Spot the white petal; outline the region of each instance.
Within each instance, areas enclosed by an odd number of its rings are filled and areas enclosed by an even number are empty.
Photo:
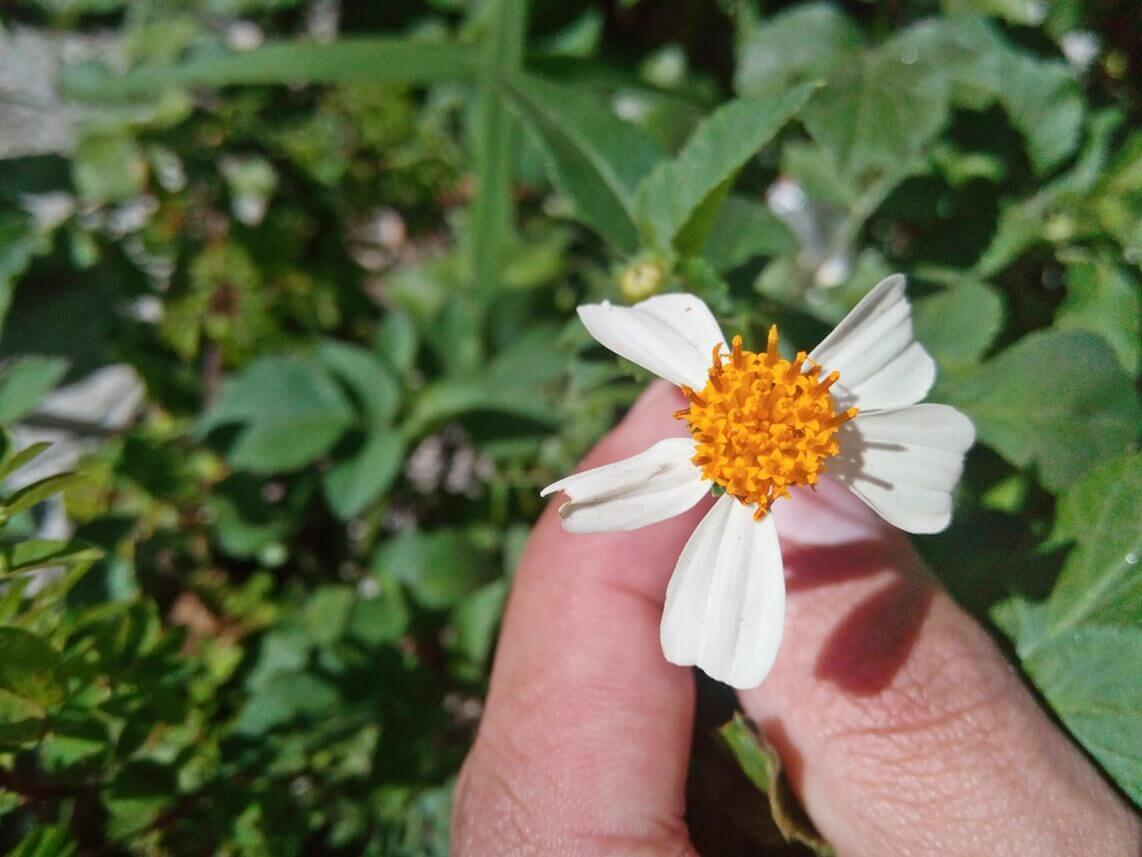
[[[931,357],[914,337],[911,306],[905,294],[905,278],[898,274],[886,278],[870,291],[821,343],[811,352],[810,357],[826,370],[840,372],[839,381],[833,389],[840,408],[855,406],[863,410],[899,408],[919,402],[933,385],[937,368]]]
[[[721,332],[708,307],[694,295],[673,294],[654,297],[630,307],[615,306],[607,302],[583,305],[578,308],[579,317],[593,337],[608,349],[677,385],[686,384],[700,390],[706,385],[713,346],[724,341]]]
[[[840,454],[826,463],[826,469],[892,525],[913,533],[935,533],[947,528],[952,516],[952,494],[962,472],[964,455],[974,441],[974,427],[967,417],[954,408],[937,404],[922,404],[891,411],[864,413],[842,426],[838,433]]]
[[[635,305],[635,309],[650,313],[680,332],[706,359],[708,368],[713,347],[720,343],[726,349],[726,343],[720,327],[708,306],[699,298],[691,294],[681,293],[672,293],[651,297]]]
[[[579,533],[633,530],[678,515],[694,506],[710,489],[710,483],[703,481],[701,470],[690,461],[695,452],[693,439],[688,438],[670,438],[657,443],[638,455],[567,477],[544,488],[541,497],[562,490],[570,500],[558,508],[565,531]]]
[[[724,494],[695,530],[682,552],[668,587],[660,634],[664,653],[668,661],[681,665],[696,665],[712,677],[741,690],[759,685],[768,673],[776,657],[783,632],[785,588],[782,558],[772,514],[755,523],[753,509]]]

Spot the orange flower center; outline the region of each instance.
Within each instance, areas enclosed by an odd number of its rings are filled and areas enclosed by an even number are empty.
[[[681,389],[692,404],[674,415],[687,420],[698,448],[693,462],[703,469],[703,476],[723,487],[725,491],[747,505],[756,504],[755,520],[764,516],[775,499],[788,495],[790,485],[816,485],[826,460],[839,452],[835,434],[842,424],[857,415],[856,407],[837,414],[829,389],[840,375],[835,371],[820,379],[821,368],[800,351],[792,362],[779,357],[777,351],[778,333],[775,325],[770,328],[766,352],[759,354],[741,349],[742,338],[735,335],[728,360],[724,363],[720,344],[715,347],[707,384],[700,393],[684,385]]]

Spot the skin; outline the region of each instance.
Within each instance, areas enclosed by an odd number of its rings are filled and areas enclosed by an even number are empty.
[[[760,688],[738,693],[741,705],[779,750],[796,791],[819,829],[841,855],[1122,855],[1142,853],[1142,828],[1133,812],[1046,716],[990,638],[930,577],[906,539],[839,486],[823,484],[817,493],[801,490],[773,507],[782,541],[788,594],[785,633],[775,667]],[[555,498],[537,524],[520,564],[496,655],[485,715],[460,777],[454,806],[453,850],[460,855],[682,855],[694,853],[682,818],[695,696],[692,672],[664,661],[658,631],[665,588],[678,554],[708,505],[657,525],[628,533],[570,535],[561,531]],[[651,387],[623,421],[581,464],[586,469],[635,454],[662,437],[686,432],[670,415],[685,404],[675,389],[661,382]]]

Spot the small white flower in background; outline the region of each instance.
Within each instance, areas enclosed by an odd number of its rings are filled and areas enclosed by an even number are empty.
[[[670,518],[695,506],[715,485],[724,491],[685,544],[667,589],[660,635],[664,654],[673,664],[696,665],[714,678],[738,688],[756,687],[767,675],[777,655],[783,629],[785,588],[782,558],[770,506],[797,486],[814,486],[826,471],[890,523],[911,533],[938,533],[950,524],[953,492],[975,432],[969,419],[949,405],[919,404],[935,380],[935,362],[915,339],[904,277],[896,274],[879,283],[811,353],[799,352],[791,362],[778,356],[776,325],[770,329],[766,350],[756,353],[743,350],[740,336],[728,347],[710,309],[694,295],[662,294],[628,308],[596,303],[577,310],[588,331],[608,349],[681,387],[691,406],[675,415],[688,422],[692,437],[664,439],[634,457],[564,478],[542,490],[543,497],[560,490],[570,498],[559,509],[565,531],[577,533],[632,530]]]

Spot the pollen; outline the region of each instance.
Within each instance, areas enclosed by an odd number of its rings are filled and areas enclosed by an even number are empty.
[[[775,500],[789,494],[790,485],[815,485],[824,471],[825,461],[838,453],[837,429],[857,414],[855,407],[838,413],[829,391],[840,375],[835,371],[821,377],[822,369],[800,351],[792,361],[781,358],[777,353],[778,335],[776,326],[770,327],[766,352],[758,353],[742,350],[742,337],[734,336],[730,355],[722,355],[723,344],[715,346],[706,386],[700,391],[681,386],[691,406],[674,414],[687,421],[697,446],[693,462],[702,469],[704,476],[746,505],[756,505],[755,520],[763,517]]]

